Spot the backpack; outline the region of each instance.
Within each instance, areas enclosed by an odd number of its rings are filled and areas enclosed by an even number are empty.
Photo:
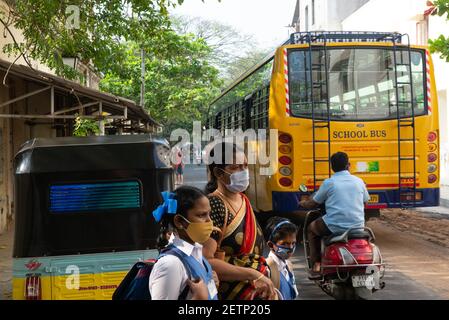
[[[112,296],[112,300],[151,300],[151,297],[149,287],[149,281],[150,275],[157,260],[153,259],[143,262],[136,262],[119,285]],[[170,254],[176,256],[182,261],[187,272],[188,277],[191,278],[192,273],[189,266],[184,262],[181,256],[178,252],[166,248],[160,253],[165,255]],[[185,300],[190,289],[187,285],[186,287],[180,295],[178,300]]]

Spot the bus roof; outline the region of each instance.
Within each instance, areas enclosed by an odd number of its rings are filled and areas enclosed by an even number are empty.
[[[255,71],[261,67],[274,58],[274,51],[273,51],[265,57],[258,63],[243,73],[226,88],[221,92],[219,96],[212,101],[209,105],[209,111],[210,109],[210,105],[212,105],[222,97],[247,78]],[[283,44],[283,45],[287,43],[287,42]]]
[[[338,42],[342,43],[355,42],[366,42],[370,43],[383,42],[390,42],[398,44],[402,44],[402,37],[409,37],[408,34],[403,34],[395,32],[356,31],[315,31],[313,32],[298,32],[291,34],[290,39],[284,42],[280,47],[287,45],[302,44],[306,44]],[[250,76],[254,72],[272,59],[274,58],[275,51],[273,51],[258,63],[246,71],[239,77],[235,80],[225,89],[221,92],[219,96],[212,101],[209,105],[208,114],[209,115],[211,105],[212,105],[237,86],[241,82]]]

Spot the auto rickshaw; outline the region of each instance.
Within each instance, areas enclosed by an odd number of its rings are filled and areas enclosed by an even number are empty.
[[[13,299],[45,300],[50,299],[111,299],[113,292],[134,263],[157,257],[156,240],[159,234],[159,229],[151,213],[162,200],[160,192],[173,189],[173,171],[170,165],[170,149],[167,141],[147,135],[129,135],[127,136],[73,137],[29,140],[25,143],[15,157],[15,184],[14,189],[15,217],[15,234],[13,256]]]

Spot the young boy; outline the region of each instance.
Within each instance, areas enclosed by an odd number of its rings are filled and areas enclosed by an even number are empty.
[[[298,230],[297,226],[287,219],[278,217],[273,217],[267,222],[266,235],[267,243],[270,249],[269,255],[267,259],[267,263],[270,269],[270,277],[274,285],[279,291],[281,295],[278,299],[287,300],[293,300],[298,296],[292,264],[289,260],[295,251],[297,234]]]

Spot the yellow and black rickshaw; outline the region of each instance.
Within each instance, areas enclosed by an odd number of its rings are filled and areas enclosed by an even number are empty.
[[[75,137],[30,140],[23,145],[15,158],[15,235],[13,257],[13,299],[110,299],[116,287],[135,262],[157,257],[156,242],[159,229],[151,213],[161,200],[161,191],[173,190],[173,175],[169,160],[169,145],[167,141],[146,135],[131,135],[127,136]]]

